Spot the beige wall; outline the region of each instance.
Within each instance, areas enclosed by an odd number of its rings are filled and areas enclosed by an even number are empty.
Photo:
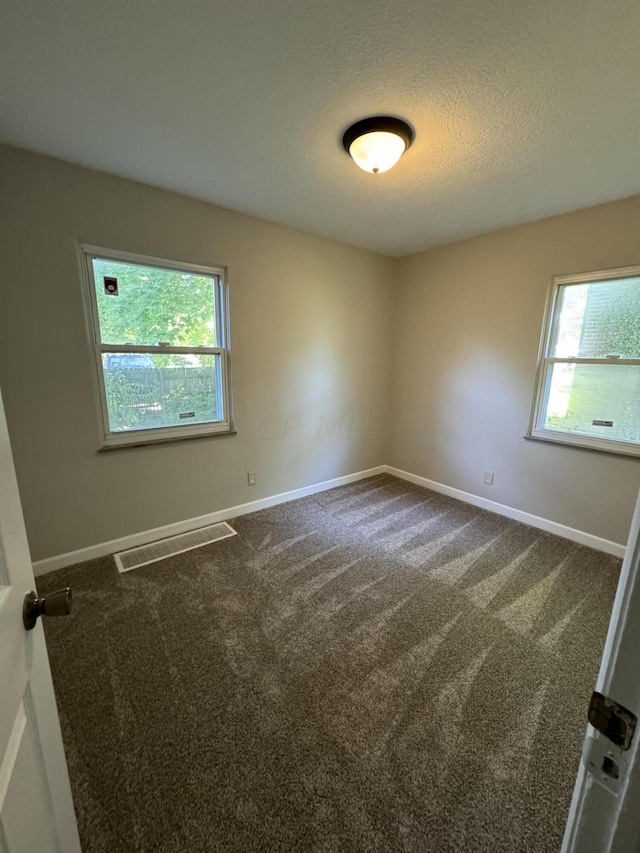
[[[400,262],[396,312],[391,431],[386,462],[413,473],[620,543],[626,542],[634,503],[640,486],[640,460],[523,439],[529,420],[535,377],[537,352],[547,290],[553,275],[640,263],[640,198],[633,198],[509,229],[409,257]],[[494,486],[482,486],[483,470],[495,471]]]
[[[2,278],[0,282],[0,375],[32,555],[37,560],[378,465],[384,461],[389,360],[380,343],[387,340],[392,308],[393,261],[374,254],[241,215],[194,200],[7,147],[0,147]],[[201,263],[220,263],[229,266],[233,365],[237,435],[97,454],[99,435],[74,241]],[[246,487],[247,470],[257,471],[258,486]]]
[[[0,376],[33,558],[37,560],[382,464],[393,466],[617,542],[625,542],[640,480],[640,460],[523,440],[529,418],[544,300],[552,275],[640,262],[640,199],[636,198],[509,229],[396,261],[173,194],[0,145],[2,276],[0,283]],[[229,267],[237,436],[212,438],[101,454],[74,241]],[[485,468],[496,472],[492,488],[480,483]],[[246,472],[257,471],[258,486],[246,487]],[[390,342],[395,301],[395,331]]]

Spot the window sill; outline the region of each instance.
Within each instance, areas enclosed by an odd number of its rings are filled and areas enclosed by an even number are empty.
[[[237,430],[232,429],[181,436],[167,436],[155,438],[143,438],[109,444],[104,444],[97,452],[101,453],[145,447],[155,445],[188,441],[208,439],[219,437],[227,437],[237,435]]]
[[[636,446],[632,445],[627,448],[621,443],[613,443],[609,444],[604,442],[598,443],[580,440],[574,440],[562,433],[558,437],[549,435],[533,434],[525,434],[524,439],[530,441],[536,441],[593,452],[606,453],[627,458],[640,458],[640,446]]]

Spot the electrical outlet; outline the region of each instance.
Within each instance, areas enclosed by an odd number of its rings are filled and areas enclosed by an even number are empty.
[[[256,473],[254,472],[248,472],[247,477],[247,482],[248,486],[252,486],[256,485]]]
[[[494,472],[490,471],[484,471],[483,478],[483,483],[487,485],[491,485],[493,484],[494,476]]]

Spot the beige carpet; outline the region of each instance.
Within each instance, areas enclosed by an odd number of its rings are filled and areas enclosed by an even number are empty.
[[[40,578],[41,593],[71,582],[76,610],[71,618],[46,621],[46,631],[83,848],[91,851],[291,851],[542,852],[559,848],[619,570],[619,560],[384,475],[234,520],[239,536],[118,576],[112,558],[103,558]]]

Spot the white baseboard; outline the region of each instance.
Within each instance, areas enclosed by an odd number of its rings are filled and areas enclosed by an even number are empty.
[[[386,466],[382,465],[376,467],[307,486],[250,502],[213,512],[197,517],[151,529],[38,561],[33,564],[34,576],[40,576],[52,571],[78,563],[104,556],[193,530],[211,524],[254,512],[380,474],[386,472]]]
[[[626,550],[626,545],[617,543],[514,508],[428,479],[385,464],[384,470],[391,475],[490,511],[527,524],[589,547],[623,558]]]
[[[546,531],[586,546],[623,558],[626,546],[499,503],[425,478],[388,465],[382,465],[376,467],[228,508],[98,544],[38,561],[33,564],[33,572],[37,576],[84,561],[108,555],[202,527],[317,493],[383,473],[388,473],[393,476]]]

